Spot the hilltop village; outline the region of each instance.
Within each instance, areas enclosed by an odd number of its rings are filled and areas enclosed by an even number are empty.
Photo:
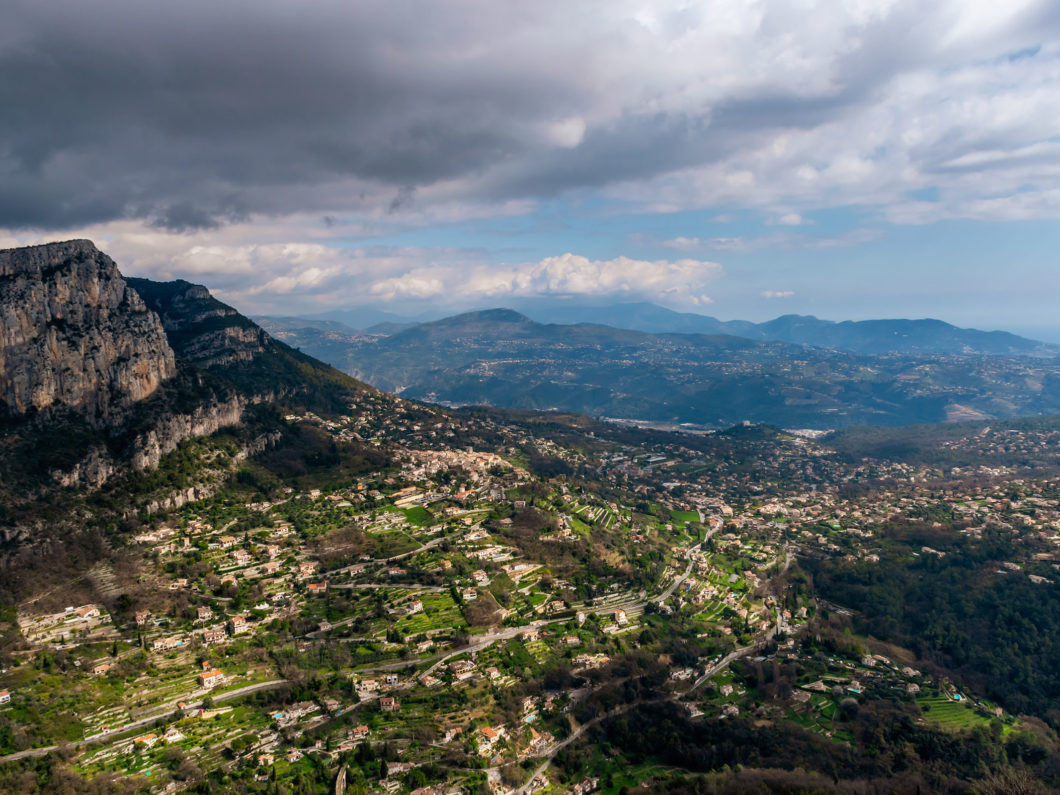
[[[670,704],[689,720],[790,720],[832,743],[850,743],[849,717],[868,701],[897,698],[937,729],[998,725],[1003,732],[1019,731],[1023,721],[991,694],[969,691],[898,645],[850,635],[852,606],[824,598],[808,583],[814,566],[881,567],[896,550],[887,528],[899,521],[918,541],[901,553],[943,563],[955,538],[972,546],[1003,537],[1010,554],[989,563],[997,577],[1018,578],[1044,590],[1060,579],[1060,481],[1022,474],[1018,464],[946,467],[875,458],[846,460],[813,433],[736,428],[729,437],[643,434],[607,425],[585,430],[447,413],[408,404],[407,414],[379,412],[368,394],[344,416],[287,415],[292,432],[386,454],[386,465],[336,480],[326,466],[283,480],[254,465],[241,470],[234,483],[203,499],[146,514],[118,562],[99,565],[67,590],[20,605],[5,635],[12,662],[0,675],[0,751],[9,761],[51,751],[67,754],[80,774],[140,777],[148,789],[179,792],[218,770],[248,786],[326,780],[336,791],[441,792],[607,792],[659,775],[652,767],[621,773],[600,750],[576,744],[602,723],[637,706]],[[985,429],[945,442],[943,449],[977,457],[1056,455],[1057,432]],[[78,602],[82,590],[104,600]]]

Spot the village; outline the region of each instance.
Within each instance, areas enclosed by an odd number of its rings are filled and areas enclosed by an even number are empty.
[[[821,604],[809,591],[792,587],[791,567],[798,558],[880,559],[876,526],[899,517],[929,526],[943,516],[967,521],[962,533],[1003,532],[1011,535],[1015,559],[999,562],[998,576],[1024,576],[1044,585],[1056,580],[1060,526],[1056,480],[1020,480],[1018,497],[1005,472],[939,484],[938,473],[926,467],[875,461],[845,465],[812,438],[794,432],[756,461],[771,477],[748,476],[677,442],[639,447],[600,439],[580,449],[537,438],[538,450],[593,474],[596,489],[582,477],[534,477],[525,458],[526,431],[510,425],[506,444],[449,446],[446,423],[387,421],[373,428],[363,412],[341,421],[292,414],[287,421],[393,450],[395,466],[339,485],[275,488],[248,501],[232,490],[153,517],[130,544],[147,564],[135,585],[110,602],[67,605],[52,613],[25,604],[18,614],[21,664],[0,674],[0,715],[25,728],[13,738],[12,756],[64,747],[78,750],[78,769],[146,776],[172,792],[219,766],[266,781],[290,778],[315,760],[358,759],[357,774],[377,790],[439,793],[486,786],[494,791],[593,791],[608,784],[597,775],[562,781],[549,772],[549,759],[610,712],[587,713],[612,680],[650,649],[681,648],[681,653],[656,654],[664,695],[694,717],[786,716],[831,739],[848,701],[884,691],[931,706],[933,719],[953,713],[960,724],[1004,716],[995,704],[963,694],[946,680],[870,649],[822,649],[802,629],[845,606]],[[460,760],[456,784],[431,785],[431,772],[441,759]],[[842,484],[869,476],[892,485],[867,495],[843,494]],[[98,571],[95,578],[111,584],[114,572]],[[919,555],[947,554],[925,545]],[[465,439],[480,429],[469,419]]]

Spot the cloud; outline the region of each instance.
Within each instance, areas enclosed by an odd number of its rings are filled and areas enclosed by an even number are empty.
[[[699,249],[704,246],[704,242],[697,237],[684,237],[680,236],[678,237],[662,241],[661,245],[666,248],[684,251],[689,251]]]
[[[767,224],[771,225],[792,226],[812,225],[814,223],[811,219],[807,219],[798,213],[790,212],[775,218],[767,220]]]
[[[481,265],[469,270],[443,266],[414,269],[400,275],[378,281],[371,285],[370,292],[384,298],[402,297],[423,298],[444,297],[448,300],[489,299],[511,297],[557,297],[580,296],[648,297],[688,305],[708,304],[712,301],[705,291],[708,284],[722,272],[721,266],[714,262],[689,259],[649,261],[620,257],[608,260],[591,260],[583,256],[568,253],[536,262],[511,266]]]
[[[0,24],[0,229],[62,229],[136,219],[151,227],[190,233],[297,214],[374,218],[391,214],[413,223],[461,208],[523,206],[564,193],[592,191],[652,208],[751,207],[793,221],[818,208],[858,204],[878,206],[893,220],[907,219],[905,195],[928,186],[939,189],[937,217],[1057,216],[1055,142],[1060,134],[1059,8],[1048,0],[839,3],[811,0],[795,5],[722,0],[701,4],[615,0],[602,13],[597,3],[547,0],[519,6],[482,0],[420,4],[408,0],[322,1],[307,15],[298,3],[267,0],[248,6],[196,1],[147,6],[110,0],[8,1]]]
[[[761,295],[765,298],[770,299],[787,298],[792,297],[795,295],[794,291],[776,291],[768,290],[762,292]]]

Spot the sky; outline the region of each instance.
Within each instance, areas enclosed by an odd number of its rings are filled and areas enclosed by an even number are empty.
[[[155,3],[6,0],[0,12],[0,247],[87,236],[116,260],[123,274],[200,282],[247,314],[294,315],[364,306],[405,315],[439,314],[539,297],[567,303],[646,301],[729,319],[762,320],[794,312],[827,318],[936,317],[965,326],[1008,329],[1060,341],[1060,5],[1053,0],[705,0],[701,2],[434,0]]]

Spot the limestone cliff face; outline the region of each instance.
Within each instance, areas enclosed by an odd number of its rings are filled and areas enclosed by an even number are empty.
[[[125,282],[113,261],[87,240],[71,241],[0,251],[0,396],[8,414],[16,416],[56,409],[73,410],[96,427],[105,428],[118,424],[130,406],[150,396],[176,372],[175,357],[159,318]]]
[[[59,436],[61,466],[47,469],[52,481],[62,486],[98,488],[120,470],[156,468],[161,458],[190,437],[206,435],[239,423],[248,398],[230,387],[212,383],[174,351],[160,317],[124,279],[113,261],[87,240],[71,241],[0,251],[0,420],[6,415],[14,431],[31,440],[38,429],[69,428],[72,434]],[[81,422],[96,430],[92,435],[76,431]]]

